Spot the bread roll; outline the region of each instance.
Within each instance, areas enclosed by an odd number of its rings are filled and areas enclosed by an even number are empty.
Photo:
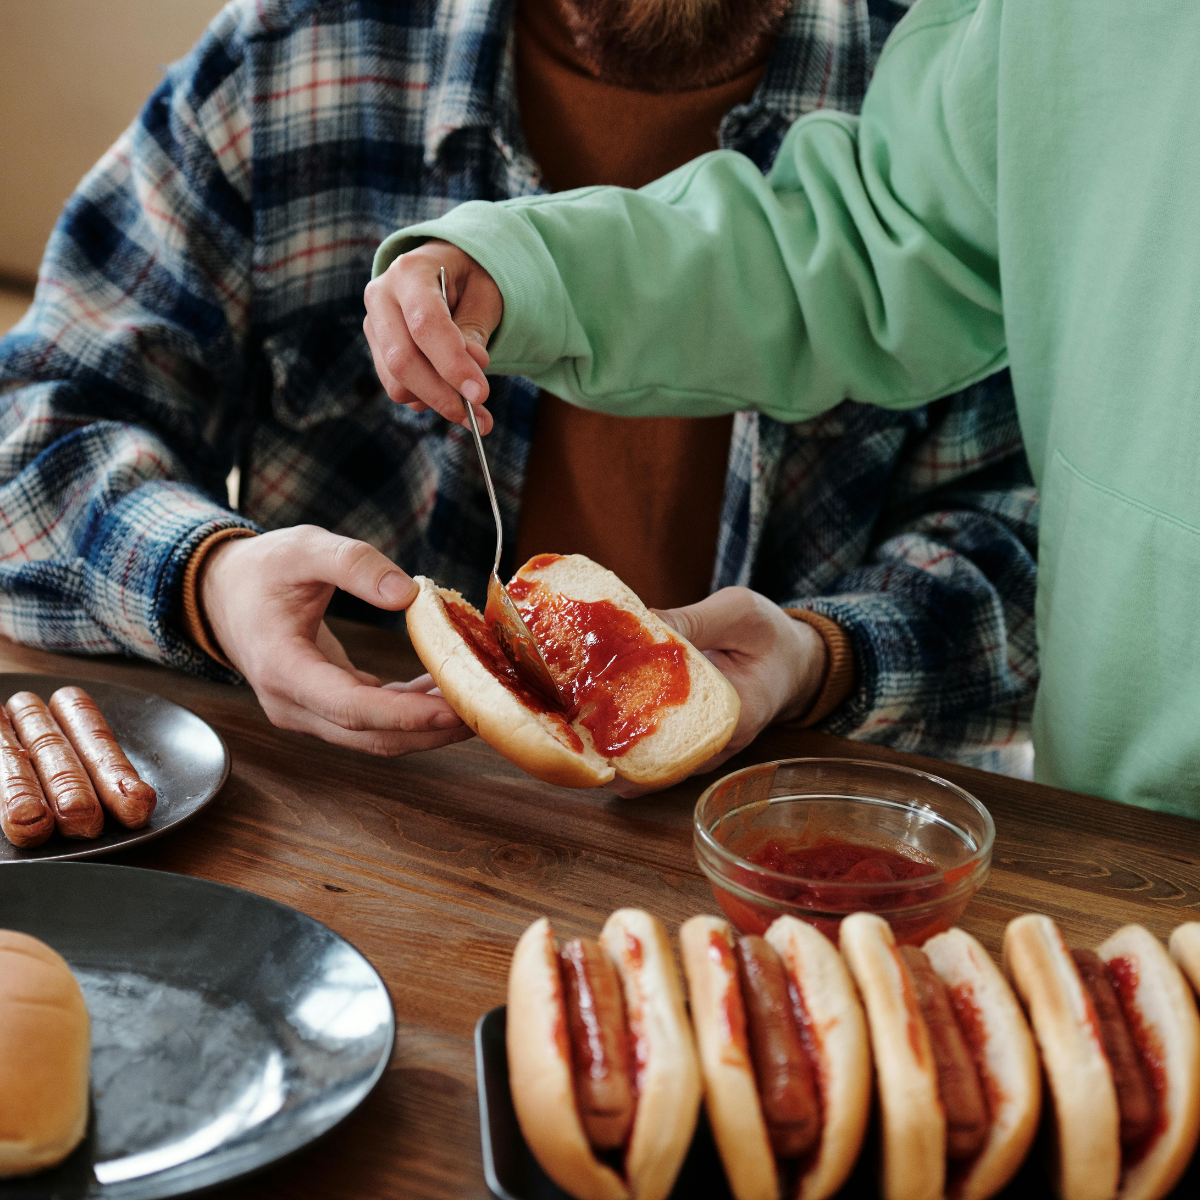
[[[81,990],[62,957],[32,936],[0,930],[0,1177],[27,1175],[59,1163],[81,1142],[88,1122],[90,1039],[89,1017]]]

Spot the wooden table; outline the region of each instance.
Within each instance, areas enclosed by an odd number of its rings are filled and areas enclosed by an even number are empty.
[[[317,1146],[223,1194],[227,1197],[484,1198],[471,1031],[480,1014],[503,1002],[509,954],[520,932],[537,916],[548,913],[561,935],[595,935],[609,912],[622,904],[647,908],[673,931],[692,914],[716,910],[693,856],[690,821],[702,784],[694,780],[652,797],[623,802],[602,791],[572,792],[537,783],[476,740],[403,760],[372,759],[269,726],[250,690],[207,683],[134,660],[68,658],[0,642],[0,671],[29,670],[123,683],[158,693],[194,710],[223,735],[233,756],[232,774],[220,797],[193,823],[116,861],[213,879],[286,903],[335,929],[367,955],[386,981],[396,1010],[397,1034],[392,1061],[379,1087],[356,1113]],[[1137,920],[1163,938],[1200,905],[1200,824],[813,733],[772,730],[729,765],[811,754],[875,759],[929,768],[975,793],[993,813],[997,832],[992,872],[961,923],[995,953],[1009,918],[1027,910],[1051,914],[1072,944],[1094,945],[1120,924]],[[334,622],[354,662],[386,679],[410,678],[421,669],[402,636]]]

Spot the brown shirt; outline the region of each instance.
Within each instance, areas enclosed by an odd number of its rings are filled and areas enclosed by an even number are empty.
[[[583,553],[617,573],[645,602],[658,608],[694,603],[708,593],[714,564],[732,418],[623,418],[585,411],[543,392],[529,460],[517,546],[517,563],[539,552]],[[766,57],[723,84],[681,93],[644,93],[600,80],[575,46],[559,0],[518,0],[516,17],[518,97],[523,131],[547,187],[554,191],[599,184],[638,188],[717,146],[718,125],[729,108],[749,100],[764,70]]]

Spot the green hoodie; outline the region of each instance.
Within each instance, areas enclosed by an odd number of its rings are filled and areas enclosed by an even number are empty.
[[[493,205],[473,203],[391,237],[380,250],[375,269],[433,235],[459,244],[494,276],[504,296],[504,317],[490,347],[493,373],[520,374],[582,405],[622,414],[704,415],[755,409],[783,421],[802,420],[847,398],[894,407],[918,405],[1010,365],[1027,452],[1042,495],[1037,616],[1043,674],[1034,719],[1037,776],[1048,783],[1200,817],[1200,88],[1200,4],[1187,0],[920,0],[887,45],[859,119],[818,111],[792,127],[766,180],[736,153],[710,154],[637,193],[602,187]]]

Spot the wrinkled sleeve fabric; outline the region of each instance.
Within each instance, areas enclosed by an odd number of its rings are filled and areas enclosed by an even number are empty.
[[[802,606],[836,621],[850,642],[855,666],[855,688],[818,726],[826,732],[1012,774],[1028,771],[1027,741],[1038,676],[1035,618],[1038,499],[1025,454],[1007,372],[929,407],[927,428],[910,436],[881,488],[886,495],[859,561],[834,569],[817,594],[787,599],[787,606]],[[846,556],[846,519],[837,513],[845,493],[829,488],[826,503],[813,508],[802,530],[768,530],[767,556],[795,554],[797,539],[822,542],[821,557]],[[872,441],[855,437],[863,455],[869,458]],[[829,468],[838,474],[848,465],[834,461]]]
[[[859,119],[819,110],[794,125],[765,179],[748,159],[728,151],[708,155],[638,192],[603,187],[492,204],[466,203],[444,217],[394,234],[376,255],[377,274],[400,253],[431,237],[446,238],[474,256],[496,279],[504,299],[504,317],[489,346],[495,374],[520,374],[582,406],[628,415],[710,415],[751,409],[785,422],[813,416],[848,398],[898,408],[926,403],[978,381],[1006,365],[996,226],[997,53],[1002,0],[922,0],[887,43]]]
[[[252,525],[224,505],[224,479],[234,462],[233,431],[240,396],[251,290],[250,129],[236,26],[230,15],[218,21],[191,55],[170,70],[140,116],[83,181],[52,232],[30,313],[0,344],[0,631],[18,641],[64,652],[135,654],[216,678],[236,678],[182,636],[176,611],[182,575],[192,550],[216,529]]]

